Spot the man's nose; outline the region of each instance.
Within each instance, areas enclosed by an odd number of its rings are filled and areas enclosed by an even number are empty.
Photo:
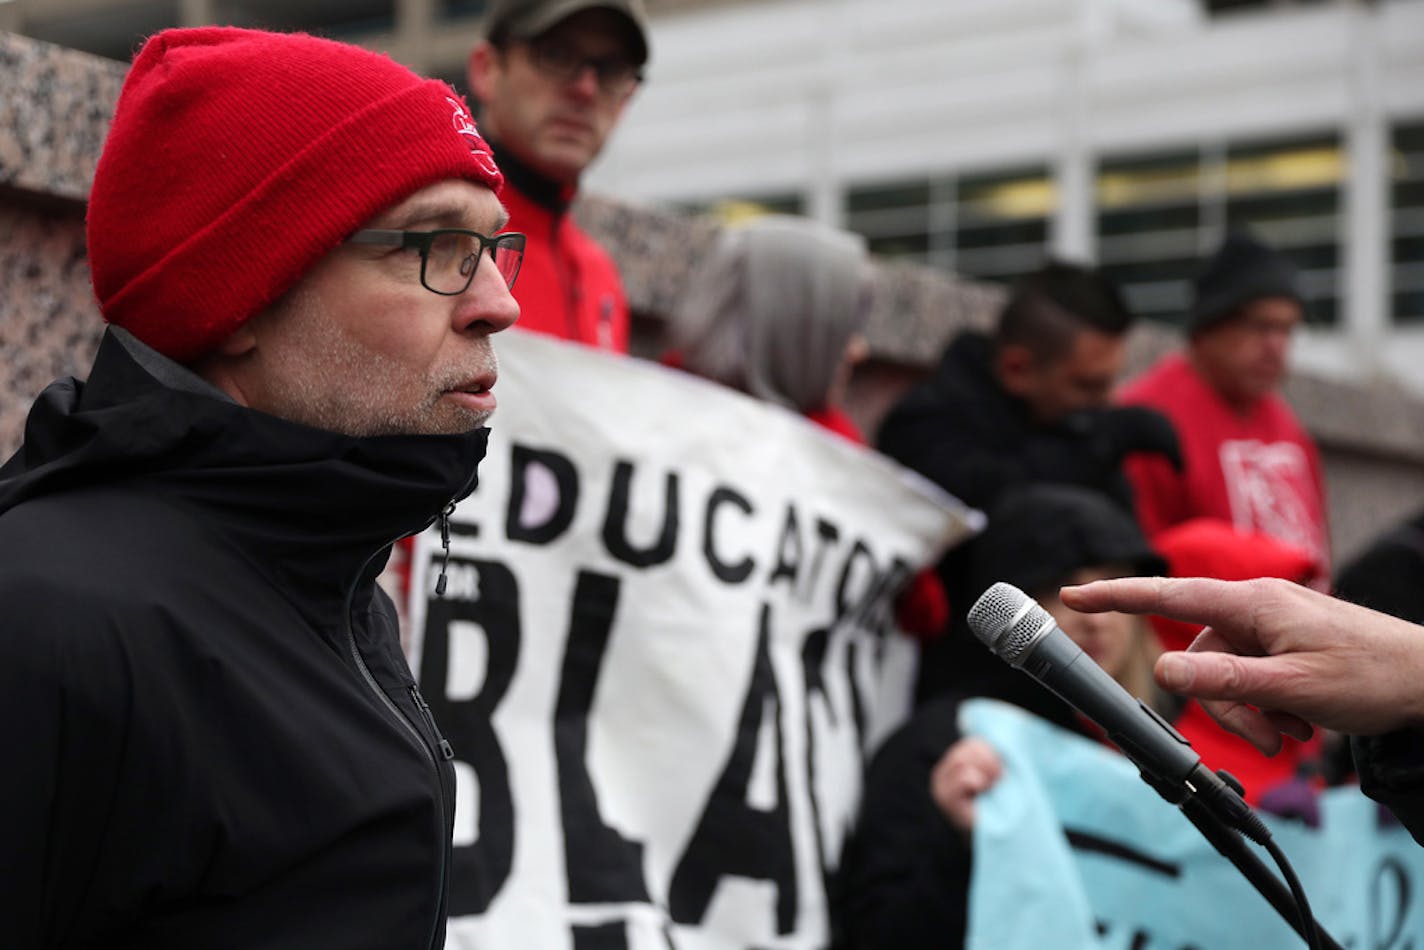
[[[569,89],[577,94],[582,98],[589,100],[595,99],[600,93],[600,85],[595,63],[586,61],[579,64],[576,72],[568,83]]]
[[[493,260],[485,260],[477,268],[470,286],[459,296],[460,304],[456,312],[456,329],[462,332],[478,328],[482,324],[486,333],[494,333],[507,329],[518,320],[520,308],[499,268],[495,266]]]

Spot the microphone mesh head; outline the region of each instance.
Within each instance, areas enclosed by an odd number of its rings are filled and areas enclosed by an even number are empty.
[[[971,607],[967,616],[968,624],[979,639],[993,651],[1001,633],[1010,625],[1027,597],[1017,588],[1005,582],[997,582],[985,591]]]
[[[1021,665],[1024,653],[1038,640],[1043,632],[1053,627],[1052,617],[1042,607],[1013,585],[999,582],[990,587],[970,609],[967,619],[970,626],[980,640],[1002,659],[1016,667]]]

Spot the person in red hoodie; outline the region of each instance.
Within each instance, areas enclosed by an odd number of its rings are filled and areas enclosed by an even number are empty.
[[[1140,523],[1152,539],[1168,527],[1201,516],[1220,518],[1246,530],[1267,534],[1308,553],[1317,563],[1313,586],[1328,587],[1329,565],[1328,517],[1322,470],[1316,446],[1277,391],[1287,371],[1290,340],[1304,316],[1296,269],[1285,257],[1244,231],[1232,232],[1196,280],[1186,350],[1167,355],[1119,392],[1121,404],[1148,406],[1167,414],[1177,430],[1185,465],[1179,470],[1145,454],[1129,457],[1126,467]]]
[[[526,234],[528,243],[517,298],[521,308],[520,327],[617,352],[628,352],[629,311],[621,279],[610,256],[576,224],[569,211],[585,169],[596,159],[642,79],[649,52],[646,19],[641,0],[493,0],[485,22],[486,38],[474,47],[468,61],[467,83],[480,105],[479,123],[509,182],[501,197],[510,215],[510,229]]]

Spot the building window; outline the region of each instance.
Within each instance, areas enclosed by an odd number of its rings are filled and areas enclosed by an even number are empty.
[[[727,197],[695,202],[682,202],[675,205],[676,209],[686,214],[699,215],[710,215],[725,224],[733,224],[770,214],[804,215],[804,197],[798,193],[784,193],[749,197]]]
[[[968,277],[1010,283],[1040,267],[1044,260],[1050,220],[1056,208],[1056,189],[1044,170],[1006,175],[962,177],[957,182],[954,226],[956,271]]]
[[[1010,283],[1042,265],[1049,223],[1056,205],[1056,191],[1043,168],[986,175],[949,175],[861,185],[849,190],[846,200],[846,227],[865,236],[873,253],[886,257],[904,259],[972,278]]]
[[[32,13],[27,15],[23,28],[25,34],[37,39],[122,62],[129,62],[150,34],[181,24],[178,0],[141,0],[134,2],[53,14]]]
[[[457,20],[483,17],[489,5],[488,0],[439,0],[436,7],[437,15],[443,20]]]
[[[945,205],[935,184],[926,179],[864,186],[850,190],[846,198],[846,222],[848,229],[865,236],[871,253],[884,257],[908,259],[921,263],[945,263],[930,251],[933,240],[938,236],[930,222]]]
[[[1101,161],[1097,185],[1099,259],[1106,273],[1123,287],[1130,303],[1141,316],[1181,325],[1191,305],[1191,280],[1230,227],[1245,227],[1292,259],[1301,271],[1301,287],[1310,324],[1331,325],[1337,323],[1340,286],[1340,193],[1345,171],[1344,155],[1336,138],[1322,138],[1269,143],[1205,146],[1199,149],[1128,158],[1111,158]]]
[[[215,0],[213,7],[217,22],[247,27],[287,31],[298,30],[326,36],[346,38],[393,29],[395,0],[343,0],[339,2],[294,2],[290,0]]]
[[[1424,324],[1424,123],[1398,126],[1394,129],[1390,171],[1391,179],[1392,234],[1391,311],[1397,323]]]
[[[1248,226],[1265,241],[1288,256],[1299,267],[1308,323],[1329,326],[1336,325],[1341,281],[1341,186],[1345,176],[1345,156],[1336,138],[1229,148],[1224,177],[1227,226]]]
[[[1180,321],[1190,304],[1190,284],[1202,256],[1209,251],[1203,239],[1210,211],[1203,207],[1201,155],[1194,151],[1141,158],[1112,160],[1101,163],[1097,183],[1099,261],[1105,274],[1122,288],[1132,309],[1139,315],[1168,322]]]
[[[1328,0],[1204,0],[1204,5],[1209,15],[1234,14],[1247,12],[1276,10],[1287,7],[1303,7],[1322,4]]]

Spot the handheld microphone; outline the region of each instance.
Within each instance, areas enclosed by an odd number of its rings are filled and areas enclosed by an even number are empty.
[[[969,610],[967,622],[978,638],[997,656],[1043,685],[1100,727],[1138,768],[1143,778],[1170,803],[1180,805],[1190,796],[1198,796],[1221,818],[1253,840],[1263,844],[1271,834],[1234,788],[1203,765],[1187,740],[1148,705],[1135,698],[1081,650],[1042,607],[1013,585],[1001,582],[990,587]]]

